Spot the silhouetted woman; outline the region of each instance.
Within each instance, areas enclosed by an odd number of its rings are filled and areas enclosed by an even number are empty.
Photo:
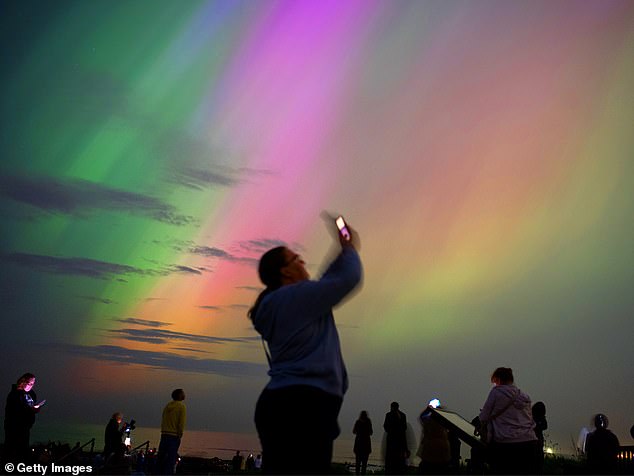
[[[256,403],[255,422],[263,452],[263,472],[270,473],[329,473],[334,439],[340,434],[337,420],[348,380],[332,309],[361,282],[362,268],[356,248],[359,238],[353,233],[349,242],[340,236],[341,252],[318,281],[311,281],[304,262],[298,254],[285,247],[277,247],[266,252],[260,259],[258,273],[266,288],[258,297],[249,314],[255,328],[267,343],[270,351],[270,380]]]
[[[18,379],[16,384],[13,384],[6,401],[4,426],[5,434],[5,456],[7,461],[18,462],[26,462],[29,456],[30,440],[30,431],[35,421],[35,416],[43,402],[36,403],[36,395],[33,390],[36,380],[35,376],[31,373],[26,373]]]
[[[373,432],[372,424],[366,411],[361,411],[360,415],[353,428],[353,434],[355,434],[354,451],[356,459],[356,474],[366,474],[368,459],[372,451],[371,446],[371,436]]]
[[[118,451],[123,443],[121,443],[126,426],[125,422],[120,428],[123,416],[121,412],[115,412],[112,416],[107,425],[104,434],[104,446],[103,457],[107,460],[109,456]]]
[[[536,474],[538,470],[538,441],[534,430],[535,426],[532,416],[530,397],[515,386],[512,369],[501,367],[492,372],[491,381],[495,385],[491,390],[479,416],[481,423],[488,426],[491,465],[494,473],[499,474]]]

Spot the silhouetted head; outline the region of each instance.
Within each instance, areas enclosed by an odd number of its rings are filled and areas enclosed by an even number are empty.
[[[185,394],[184,390],[179,388],[174,390],[171,395],[173,400],[176,401],[181,401],[185,400]]]
[[[398,402],[392,402],[390,406],[391,410],[393,411],[397,411],[399,409],[399,405]]]
[[[23,390],[27,392],[31,391],[31,390],[35,384],[36,379],[34,374],[30,373],[25,373],[18,379],[16,385],[18,389]]]
[[[594,424],[596,429],[607,429],[609,422],[609,421],[606,415],[600,413],[595,415],[594,420]]]
[[[124,415],[120,412],[116,412],[112,415],[111,419],[115,420],[118,422],[116,423],[121,423],[123,416]]]
[[[513,373],[511,368],[500,367],[495,370],[491,376],[491,382],[497,385],[510,385],[514,383]]]
[[[544,403],[540,401],[538,402],[537,402],[533,405],[532,410],[533,419],[537,421],[537,420],[541,420],[545,418],[546,412],[546,408]]]
[[[261,257],[258,268],[258,273],[261,281],[267,288],[276,289],[283,285],[301,281],[310,278],[304,266],[305,263],[298,254],[283,246],[272,249],[268,251]]]
[[[258,274],[261,281],[266,287],[275,289],[281,287],[282,283],[281,274],[281,268],[286,264],[286,247],[281,246],[268,250],[260,259],[258,269]]]
[[[262,299],[269,293],[276,290],[285,285],[295,283],[309,279],[309,275],[305,267],[305,263],[298,254],[284,246],[280,246],[269,250],[261,257],[258,267],[258,274],[261,281],[266,287],[260,294],[255,303],[248,313],[249,318],[254,319],[257,310]]]
[[[365,420],[368,419],[368,415],[367,411],[361,411],[360,414],[359,419]]]

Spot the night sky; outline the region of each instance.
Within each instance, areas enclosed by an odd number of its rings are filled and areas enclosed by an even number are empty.
[[[634,421],[634,245],[634,1],[375,1],[371,0],[213,1],[5,1],[1,3],[0,239],[1,383],[6,393],[24,371],[36,373],[38,395],[49,400],[38,421],[104,424],[119,409],[145,426],[159,426],[161,410],[175,387],[186,389],[190,429],[252,433],[254,404],[268,377],[263,347],[245,314],[260,290],[256,262],[268,248],[285,243],[303,256],[313,277],[321,274],[334,245],[320,212],[342,212],[361,235],[365,278],[362,290],[334,311],[351,382],[339,422],[347,437],[360,410],[368,410],[378,431],[393,399],[412,421],[433,396],[468,419],[476,416],[490,389],[490,373],[498,366],[512,366],[519,388],[546,404],[550,438],[566,453],[595,413],[604,412],[622,444],[634,444],[628,433]]]

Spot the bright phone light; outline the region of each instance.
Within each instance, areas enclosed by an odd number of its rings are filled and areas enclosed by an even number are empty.
[[[440,405],[440,400],[436,398],[434,398],[429,402],[429,406],[430,406],[433,408],[438,408]]]

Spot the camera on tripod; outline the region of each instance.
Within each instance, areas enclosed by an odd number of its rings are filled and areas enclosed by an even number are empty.
[[[131,439],[130,435],[131,431],[135,429],[135,425],[136,421],[133,419],[131,419],[130,422],[125,422],[124,425],[124,430],[123,430],[125,437],[124,441],[124,445],[127,447],[131,446]]]
[[[135,429],[135,425],[136,421],[133,419],[131,419],[129,423],[127,422],[123,423],[125,427],[124,432],[129,435],[131,431]]]

